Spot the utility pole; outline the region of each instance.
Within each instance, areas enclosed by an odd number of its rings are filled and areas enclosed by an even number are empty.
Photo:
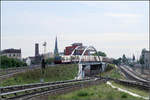
[[[45,41],[43,45],[44,49],[42,61],[41,64],[42,62],[41,68],[42,72],[41,70],[42,74],[42,76],[40,80],[42,82],[44,82],[44,77],[45,71],[45,67],[46,61],[45,63],[46,56],[45,58],[46,54],[46,43]]]
[[[150,87],[149,88],[149,100],[150,100]],[[150,86],[150,82],[149,81],[149,86]]]
[[[43,48],[44,46],[44,50],[43,55],[45,59],[46,51],[46,47],[47,43],[45,42],[44,41]]]

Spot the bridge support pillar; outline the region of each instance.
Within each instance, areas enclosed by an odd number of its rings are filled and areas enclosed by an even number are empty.
[[[81,63],[83,64],[78,64],[78,69],[79,67],[77,79],[82,79],[86,77],[86,76],[91,77],[89,76],[94,76],[101,73],[105,68],[104,69],[104,64],[100,63]]]

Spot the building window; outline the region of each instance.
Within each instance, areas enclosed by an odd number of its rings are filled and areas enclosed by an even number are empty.
[[[9,57],[11,57],[11,54],[9,54]]]

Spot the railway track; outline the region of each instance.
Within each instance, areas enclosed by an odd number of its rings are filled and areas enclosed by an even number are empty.
[[[18,68],[20,67],[16,68],[2,69],[0,69],[0,81],[1,81],[10,77],[18,73],[24,72],[28,70],[40,69],[39,68],[41,67],[35,66],[33,67],[22,67]]]
[[[47,92],[52,92],[57,91],[61,89],[69,88],[79,86],[82,84],[86,84],[88,83],[88,84],[92,82],[95,82],[101,79],[95,78],[87,78],[89,79],[75,80],[61,81],[55,82],[39,83],[35,84],[31,84],[14,86],[2,87],[0,88],[1,90],[0,99],[4,100],[9,99],[27,98],[30,98],[35,95]]]
[[[102,77],[102,79],[106,79],[108,81],[109,79],[109,81],[113,81],[120,84],[133,87],[136,87],[143,90],[148,90],[149,91],[150,90],[150,86],[142,83],[143,82],[140,82],[128,80],[116,79],[107,77],[107,79],[106,77]]]
[[[24,70],[29,69],[34,69],[39,68],[40,65],[33,65],[29,67],[25,66],[27,67],[18,67],[14,68],[2,69],[0,67],[0,76],[5,74],[9,74],[13,72]]]
[[[138,77],[148,81],[150,81],[150,80],[149,80],[141,75],[141,74],[133,70],[133,69],[126,65],[123,66],[135,75],[138,76]]]
[[[40,69],[41,68],[40,65],[33,65],[29,67],[19,67],[15,68],[1,69],[0,67],[0,81],[10,77],[18,73],[21,73],[29,70]],[[48,65],[47,67],[51,66],[51,67],[56,65]]]
[[[40,83],[30,84],[18,85],[8,86],[4,87],[0,87],[1,93],[3,93],[15,91],[22,89],[24,89],[36,87],[50,85],[54,85],[64,83],[75,82],[76,81],[76,82],[81,80],[66,80],[67,81],[62,81],[50,82]],[[89,79],[85,79],[83,80],[87,80]]]
[[[111,78],[101,77],[96,77],[90,78],[79,80],[71,80],[63,81],[51,82],[41,83],[31,84],[19,85],[3,87],[0,87],[0,100],[15,99],[15,100],[21,98],[22,100],[25,99],[31,98],[37,95],[39,95],[47,93],[52,93],[58,91],[67,89],[77,87],[81,87],[83,85],[88,84],[88,85],[97,81],[98,81],[102,80],[103,82],[109,80],[111,80],[120,84],[126,85],[129,86],[137,87],[141,89],[149,90],[150,89],[149,82],[146,80],[140,78],[133,73],[129,70],[123,67],[120,67],[120,68],[123,72],[127,74],[135,80],[137,81],[121,80]]]
[[[150,89],[150,86],[145,85],[139,82],[126,80],[121,80],[105,77],[91,77],[93,78],[88,78],[80,80],[73,80],[61,81],[51,82],[41,83],[31,84],[19,85],[3,87],[0,87],[0,100],[16,99],[14,100],[19,99],[24,100],[29,99],[35,96],[41,95],[42,94],[51,93],[59,91],[66,91],[64,90],[69,89],[77,87],[81,87],[87,85],[87,86],[89,85],[93,85],[98,84],[102,82],[107,82],[105,81],[111,80],[120,84],[126,85],[129,86],[138,87],[138,88],[147,90]]]
[[[128,69],[125,67],[120,66],[119,68],[120,68],[123,73],[125,73],[126,76],[130,78],[129,79],[135,80],[136,82],[140,82],[141,84],[149,86],[150,85],[150,81],[144,79],[138,76],[132,71]]]

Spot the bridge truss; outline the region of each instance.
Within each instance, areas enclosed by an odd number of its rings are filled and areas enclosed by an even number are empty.
[[[70,56],[71,56],[71,61],[74,62],[78,63],[78,67],[79,71],[78,69],[78,74],[76,78],[76,79],[80,79],[84,78],[85,74],[85,69],[88,70],[90,70],[93,65],[95,66],[96,65],[98,69],[97,69],[99,73],[101,69],[100,66],[102,64],[101,61],[102,63],[102,58],[99,56],[95,54],[97,54],[97,50],[92,46],[84,47],[86,46],[77,46],[72,52]],[[81,51],[82,53],[78,55],[78,50],[79,52]]]
[[[83,46],[77,46],[72,52],[70,56],[71,57],[71,61],[75,62],[79,62],[77,63],[79,64],[87,62],[101,62],[102,60],[103,59],[99,56],[94,55],[97,54],[97,50],[92,46],[87,46],[89,47]],[[77,54],[77,52],[80,52],[81,50],[82,54]]]

